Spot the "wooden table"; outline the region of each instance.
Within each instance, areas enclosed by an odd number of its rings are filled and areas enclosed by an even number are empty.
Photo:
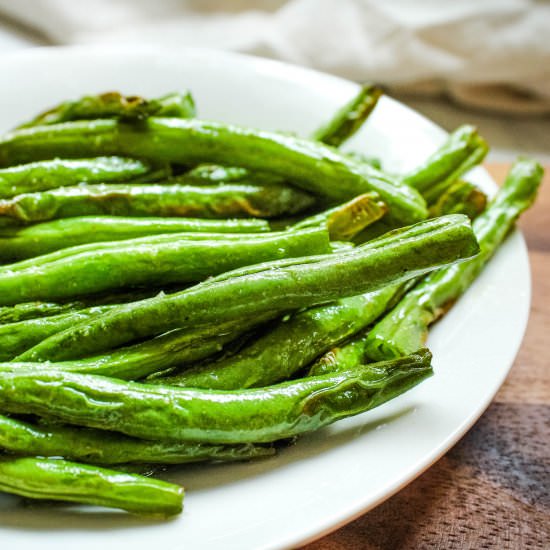
[[[364,550],[425,549],[458,550],[499,549],[550,549],[550,247],[550,166],[546,166],[546,176],[536,204],[519,223],[527,241],[532,271],[533,294],[530,318],[525,338],[510,374],[489,408],[462,440],[425,473],[400,492],[378,507],[345,527],[305,547],[309,550],[328,550],[359,549]],[[494,164],[487,167],[497,182],[502,181],[510,165]]]

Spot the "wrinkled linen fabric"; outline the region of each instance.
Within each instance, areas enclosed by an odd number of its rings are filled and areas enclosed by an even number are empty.
[[[40,33],[56,44],[109,43],[138,43],[218,48],[273,58],[314,68],[358,81],[376,81],[399,91],[427,94],[446,93],[461,103],[492,110],[539,113],[550,112],[550,3],[536,0],[395,0],[384,2],[377,0],[162,0],[1,0],[0,13]]]

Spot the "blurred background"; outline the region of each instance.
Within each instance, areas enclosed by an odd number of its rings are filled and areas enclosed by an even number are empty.
[[[193,46],[224,49],[277,59],[314,68],[357,81],[373,81],[384,85],[390,93],[450,130],[465,122],[476,124],[492,146],[489,161],[511,161],[518,153],[532,154],[545,163],[550,162],[550,3],[543,0],[393,0],[387,3],[375,0],[123,0],[0,0],[0,53],[38,46],[138,43],[169,45],[178,48]]]

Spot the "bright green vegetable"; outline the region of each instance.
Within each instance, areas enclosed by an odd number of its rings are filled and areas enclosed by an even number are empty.
[[[72,311],[76,308],[80,309],[86,306],[79,302],[68,303],[64,304],[43,302],[30,302],[28,303],[17,304],[13,306],[0,306],[0,325],[10,323],[14,323],[31,319],[46,317],[53,315],[58,315]]]
[[[341,373],[292,381],[267,388],[229,392],[181,388],[118,381],[104,377],[68,373],[53,369],[10,369],[8,362],[0,370],[0,407],[6,411],[31,413],[69,423],[115,431],[143,439],[233,444],[240,443],[270,442],[318,429],[340,419],[358,414],[381,404],[406,391],[432,374],[430,352],[424,352],[422,361],[409,365],[387,364],[379,368],[375,376],[371,367],[359,368]]]
[[[176,464],[207,461],[235,461],[266,457],[275,455],[275,450],[272,446],[247,444],[237,445],[212,445],[206,444],[140,440],[110,432],[67,426],[35,424],[0,415],[0,448],[13,454],[49,457],[63,457],[67,459],[107,465],[114,464],[145,463]]]
[[[107,311],[115,306],[97,306],[76,311],[32,319],[23,320],[17,322],[0,325],[0,361],[9,361],[46,338],[79,322],[85,321],[94,315]]]
[[[402,176],[402,182],[419,190],[429,205],[433,207],[432,216],[458,212],[451,209],[451,205],[456,205],[457,197],[453,195],[449,200],[448,211],[443,210],[443,205],[434,206],[437,201],[456,181],[459,176],[482,161],[488,150],[488,146],[482,137],[477,134],[477,130],[471,126],[461,126],[451,134],[445,142],[422,164],[408,174]],[[373,239],[399,226],[391,217],[386,216],[377,222],[369,226],[358,234],[354,241],[360,243]]]
[[[122,509],[140,515],[170,516],[181,512],[184,493],[183,487],[146,477],[57,459],[35,458],[14,458],[0,457],[0,491],[35,499],[57,500],[82,503]]]
[[[128,292],[118,292],[115,294],[110,294],[88,297],[84,300],[75,301],[62,303],[37,301],[18,304],[11,306],[0,306],[0,325],[5,324],[18,322],[30,319],[44,318],[49,316],[75,312],[89,307],[114,304],[118,304],[150,297],[159,294],[159,289],[153,288],[151,289],[133,289]],[[20,265],[24,262],[20,262],[16,265]]]
[[[478,216],[474,222],[474,231],[480,243],[480,254],[469,261],[434,272],[427,277],[401,300],[392,311],[371,330],[366,341],[366,355],[374,360],[404,355],[423,345],[426,340],[429,325],[439,318],[473,282],[510,230],[518,217],[534,202],[543,174],[542,167],[534,161],[524,158],[514,164],[505,182],[485,212]]]
[[[81,185],[19,195],[7,200],[0,200],[0,217],[5,217],[13,223],[29,223],[69,217],[91,215],[189,217],[212,218],[253,217],[273,217],[298,213],[313,205],[314,199],[308,194],[283,184],[264,186],[248,184],[233,184],[210,186],[196,186],[154,183],[156,184],[119,184]]]
[[[314,376],[353,368],[354,365],[368,361],[366,350],[368,339],[368,330],[364,329],[348,341],[333,347],[312,364],[308,372]],[[485,195],[473,184],[457,180],[440,198],[438,202],[430,210],[432,215],[442,215],[444,211],[467,214],[471,218],[476,217],[485,206]],[[387,302],[387,309],[394,307],[396,303]],[[408,287],[411,288],[417,281],[411,280]],[[419,346],[425,342],[418,341]]]
[[[249,171],[241,167],[229,166],[224,166],[209,164],[202,164],[190,170],[172,178],[175,181],[181,181],[187,184],[194,185],[205,185],[235,183],[265,183],[280,182],[280,180],[271,176],[255,173],[252,177]],[[266,182],[262,181],[265,177],[269,180]],[[260,181],[254,179],[259,176]]]
[[[226,346],[250,330],[272,319],[275,314],[268,313],[261,316],[219,324],[204,328],[190,329],[176,329],[151,339],[130,346],[119,348],[96,356],[50,364],[65,371],[86,374],[94,374],[127,380],[136,380],[214,356],[225,350]],[[24,368],[30,365],[25,362],[11,362],[14,368]],[[20,361],[19,356],[13,361]]]
[[[6,305],[35,300],[61,300],[123,288],[199,281],[211,276],[244,266],[265,261],[330,252],[328,233],[323,227],[294,231],[232,236],[228,234],[194,234],[182,233],[132,239],[112,243],[92,244],[66,249],[38,258],[37,263],[23,270],[18,264],[4,266],[0,272],[0,305]],[[66,254],[58,260],[61,253]],[[33,262],[26,260],[25,265]]]
[[[447,139],[443,145],[439,148],[421,165],[408,174],[404,176],[403,181],[407,184],[419,190],[429,204],[433,204],[447,188],[464,173],[481,162],[488,152],[488,146],[484,139],[478,134],[476,128],[468,125],[464,125],[455,130]]]
[[[461,180],[457,180],[440,196],[430,209],[430,216],[434,217],[447,214],[460,213],[465,214],[471,219],[475,219],[479,214],[485,210],[487,202],[487,197],[475,184]]]
[[[134,179],[149,173],[151,169],[149,165],[138,160],[118,157],[96,157],[98,158],[66,160],[58,159],[34,162],[0,170],[0,199],[9,198],[19,194],[46,190],[58,187],[75,185],[81,183],[102,183],[112,181],[120,182]]]
[[[358,94],[355,96],[336,113],[327,124],[321,127],[313,134],[312,139],[337,147],[356,133],[377,105],[379,99],[383,93],[381,89],[371,84],[364,84]]]
[[[99,216],[89,216],[64,219],[41,223],[27,227],[17,227],[0,230],[0,261],[13,261],[36,256],[61,249],[88,243],[124,240],[158,234],[190,232],[227,233],[253,233],[270,231],[267,221],[256,219],[210,220],[187,218],[143,218]]]
[[[330,121],[321,127],[310,138],[337,147],[353,135],[364,123],[376,105],[383,91],[369,84],[363,86],[353,99],[337,111]],[[247,169],[239,167],[202,164],[180,176],[176,176],[173,180],[195,185],[221,183],[233,183],[238,182],[243,183],[266,184],[285,181],[279,177],[260,172],[250,173]]]
[[[387,211],[387,207],[385,203],[381,201],[379,195],[371,192],[359,196],[343,204],[307,218],[293,225],[292,229],[299,229],[323,225],[327,227],[331,239],[337,241],[346,241],[351,240],[354,236],[365,228],[383,217]]]
[[[356,365],[366,363],[365,352],[367,332],[364,331],[354,336],[349,342],[345,342],[340,346],[335,346],[320,357],[312,364],[308,371],[309,376],[325,375],[334,372],[339,372],[353,369]]]
[[[156,99],[150,100],[137,96],[125,96],[117,92],[109,92],[93,96],[86,96],[74,101],[66,101],[39,115],[29,122],[23,124],[18,128],[26,128],[43,125],[49,125],[64,122],[84,119],[117,118],[130,121],[134,120],[139,121],[151,116],[191,118],[195,116],[196,112],[193,98],[189,92],[171,93]]]
[[[59,156],[69,157],[106,154],[128,154],[157,162],[202,163],[215,163],[241,166],[250,170],[271,172],[334,204],[349,200],[360,194],[370,191],[378,192],[395,219],[405,223],[415,222],[426,217],[427,211],[423,200],[416,191],[370,166],[359,162],[326,145],[282,134],[192,119],[149,118],[138,127],[111,120],[99,120],[91,122],[74,122],[16,131],[6,135],[0,143],[0,166]]]
[[[121,345],[139,338],[146,338],[172,329],[214,324],[271,312],[281,313],[375,290],[393,282],[397,283],[411,279],[435,268],[476,254],[478,249],[467,218],[458,214],[430,220],[395,232],[348,252],[260,264],[224,274],[179,293],[140,301],[115,308],[110,312],[48,338],[24,354],[20,360],[56,360],[86,356]]]
[[[402,295],[406,287],[406,282],[388,286],[373,292],[340,300],[336,302],[298,312],[268,328],[266,332],[233,355],[185,369],[175,375],[153,379],[152,383],[211,389],[228,390],[267,386],[289,378],[300,369],[341,341],[362,329],[377,319],[386,309],[389,303]]]

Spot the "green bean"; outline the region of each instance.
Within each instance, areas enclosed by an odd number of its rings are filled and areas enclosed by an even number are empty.
[[[42,191],[58,187],[75,185],[81,183],[102,183],[112,181],[120,182],[133,179],[148,174],[151,169],[149,165],[138,160],[118,157],[96,157],[98,158],[68,160],[58,159],[34,162],[3,169],[0,170],[0,199],[9,198],[22,193]]]
[[[233,355],[185,369],[171,376],[153,379],[151,383],[224,390],[229,390],[267,386],[288,378],[339,342],[359,331],[377,319],[386,309],[389,302],[402,294],[407,285],[402,283],[388,286],[373,292],[340,300],[336,302],[298,312],[278,322],[243,349]]]
[[[150,108],[148,116],[183,118],[192,118],[196,116],[196,108],[193,96],[188,90],[183,92],[173,92],[152,100],[149,100]],[[97,118],[101,117],[93,117]]]
[[[57,369],[14,369],[6,362],[0,369],[0,407],[9,412],[30,413],[72,424],[109,430],[144,439],[167,441],[188,441],[229,444],[270,442],[318,429],[340,419],[364,412],[401,394],[432,374],[430,352],[424,352],[421,361],[410,365],[388,363],[380,368],[374,377],[372,367],[359,368],[341,373],[296,380],[265,388],[229,392],[183,388],[118,381],[110,378],[64,372]]]
[[[39,258],[40,264],[23,269],[15,263],[13,270],[8,264],[0,272],[0,306],[40,299],[47,300],[64,300],[80,296],[130,287],[194,282],[238,267],[275,259],[326,253],[330,251],[328,232],[321,227],[297,231],[244,235],[239,235],[238,240],[227,234],[192,234],[182,233],[140,238],[105,244],[98,249],[96,245],[83,245],[61,251],[66,253],[65,257],[58,259],[60,251]]]
[[[357,132],[374,109],[383,93],[381,89],[371,84],[364,84],[358,94],[355,96],[336,113],[327,124],[321,127],[314,132],[312,139],[316,140],[335,147],[339,146]]]
[[[310,138],[334,146],[339,146],[356,132],[366,120],[376,105],[382,91],[374,86],[365,84],[352,100],[339,109],[328,123],[320,128]],[[202,164],[181,175],[174,177],[173,180],[195,185],[219,183],[232,183],[239,182],[243,183],[266,184],[284,181],[280,178],[263,172],[256,172],[250,173],[247,169],[239,167]]]
[[[147,289],[133,289],[127,292],[118,292],[115,294],[108,294],[98,295],[75,301],[61,303],[36,301],[32,302],[18,304],[11,306],[0,306],[0,325],[5,324],[18,322],[30,319],[44,318],[49,316],[75,312],[89,307],[114,304],[119,304],[150,297],[157,295],[161,292],[167,292],[166,288],[160,292],[158,288],[149,288]]]
[[[145,515],[170,516],[181,512],[184,491],[182,487],[169,483],[138,475],[56,459],[38,458],[14,458],[0,457],[0,491],[34,499],[58,500],[103,506],[111,508],[119,508],[135,514]]]
[[[348,241],[365,228],[383,217],[387,211],[387,207],[385,203],[381,201],[379,195],[371,192],[359,196],[343,204],[307,218],[293,225],[292,229],[299,229],[323,225],[327,227],[331,239],[338,241]]]
[[[368,361],[366,350],[368,339],[368,329],[364,329],[347,341],[334,347],[316,360],[309,369],[308,374],[314,376],[353,368],[354,365]],[[458,180],[455,184],[451,185],[447,192],[442,195],[437,204],[430,209],[431,215],[437,215],[436,207],[450,212],[467,214],[471,218],[476,217],[485,206],[485,195],[472,184]],[[390,310],[397,304],[393,299],[386,303],[386,310]],[[409,281],[408,288],[412,288],[421,278]],[[398,293],[395,297],[401,297],[402,293]]]
[[[459,176],[480,162],[489,150],[485,141],[477,134],[477,130],[470,126],[461,126],[450,135],[443,145],[439,148],[421,165],[409,173],[401,177],[403,183],[418,189],[432,208],[432,216],[436,214],[443,205],[435,205],[437,201],[455,182]],[[401,225],[390,217],[386,216],[365,229],[354,238],[354,242],[361,243],[375,238]],[[447,196],[443,201],[449,199],[448,207],[456,203],[456,198]],[[451,211],[444,213],[455,213]],[[481,201],[477,204],[481,205]]]
[[[157,162],[202,163],[215,163],[241,166],[248,169],[270,172],[295,184],[307,191],[320,196],[334,204],[348,200],[368,191],[376,191],[387,204],[393,217],[401,222],[408,223],[424,219],[427,214],[424,201],[416,191],[370,166],[354,160],[326,145],[282,134],[206,121],[158,118],[149,118],[139,126],[120,123],[113,120],[99,120],[91,122],[74,122],[16,131],[6,135],[0,143],[0,166],[58,156],[69,157],[106,154],[129,154]]]
[[[335,346],[320,357],[311,365],[307,373],[308,376],[314,376],[325,375],[330,373],[346,371],[355,368],[357,364],[362,364],[366,362],[365,351],[368,331],[366,330],[357,334],[349,341],[340,346]]]
[[[19,455],[49,457],[62,457],[66,459],[104,465],[146,463],[169,464],[178,464],[209,461],[237,461],[274,456],[275,450],[272,446],[248,444],[236,445],[214,445],[184,442],[145,441],[110,432],[67,426],[35,424],[0,415],[0,448],[13,454]]]
[[[431,217],[435,217],[447,214],[460,213],[466,214],[471,219],[475,219],[479,214],[485,210],[487,202],[487,197],[476,185],[466,181],[458,180],[445,191],[431,207],[429,211]]]
[[[250,175],[248,170],[239,167],[214,165],[206,164],[202,164],[179,176],[174,177],[175,180],[182,179],[186,184],[199,185],[203,184],[238,183],[245,181],[250,182]]]
[[[93,96],[85,96],[75,101],[66,101],[39,115],[30,121],[19,126],[19,128],[26,128],[44,125],[48,125],[75,120],[105,118],[119,118],[125,120],[142,120],[150,116],[191,118],[196,115],[194,99],[188,91],[181,93],[171,93],[157,99],[147,100],[138,96],[125,96],[117,92],[109,92]]]
[[[285,181],[279,177],[263,172],[251,172],[245,168],[233,166],[225,166],[209,164],[200,164],[192,169],[181,174],[173,176],[170,181],[192,185],[207,185],[237,183],[245,184],[260,185],[279,184]]]
[[[181,292],[121,306],[84,324],[77,325],[45,340],[24,354],[23,360],[56,360],[81,357],[116,347],[139,338],[145,338],[177,328],[214,324],[269,312],[285,312],[375,290],[393,282],[397,283],[411,279],[435,268],[477,254],[478,247],[467,218],[458,214],[427,221],[389,235],[348,252],[272,262],[250,266],[214,278]]]
[[[484,139],[478,134],[476,128],[468,125],[464,125],[455,130],[447,139],[443,145],[439,148],[421,165],[402,178],[405,183],[419,190],[429,204],[434,203],[438,198],[454,181],[471,168],[481,162],[488,152],[488,146]]]
[[[98,306],[80,310],[75,312],[62,313],[58,315],[54,315],[33,319],[31,319],[0,325],[0,361],[9,361],[46,338],[54,334],[72,326],[77,323],[88,319],[94,315],[108,311],[108,310],[115,306]]]
[[[424,222],[392,230],[381,236],[362,245],[359,250],[363,253],[401,244],[405,240],[423,239],[431,230],[438,231],[463,221],[469,227],[470,223],[464,216],[454,215],[433,219],[430,224]],[[317,264],[322,256],[318,257],[292,258],[248,266],[210,278],[203,286],[211,284],[217,284],[228,279],[262,273],[267,270],[290,268],[300,265]],[[355,256],[358,249],[349,243],[341,242],[335,242],[330,245],[337,245],[335,249],[343,248],[339,252],[339,258],[345,259],[349,256]]]
[[[80,302],[74,302],[61,304],[59,303],[37,302],[30,302],[28,303],[17,304],[13,306],[0,306],[0,325],[5,324],[14,323],[31,319],[47,317],[51,315],[58,315],[79,309],[84,308],[84,304]]]
[[[174,184],[127,184],[83,185],[59,188],[47,191],[18,195],[12,199],[0,201],[0,217],[4,216],[17,223],[29,223],[85,215],[158,216],[213,218],[252,217],[273,217],[301,212],[311,206],[315,201],[310,195],[286,185],[278,185],[263,186],[244,184],[233,184],[210,186],[194,186]]]
[[[175,367],[202,360],[210,356],[219,355],[226,345],[237,339],[251,328],[273,317],[267,314],[262,317],[236,322],[227,322],[214,327],[183,330],[177,329],[148,340],[133,345],[120,348],[95,356],[53,363],[48,363],[48,368],[54,368],[69,372],[106,376],[123,380],[137,380],[171,370]],[[9,363],[12,368],[26,368],[36,366],[37,363],[20,360],[20,357],[16,357]]]
[[[530,207],[534,200],[543,175],[542,167],[534,161],[524,158],[514,164],[504,184],[486,210],[475,219],[473,227],[480,244],[480,255],[464,263],[433,272],[402,299],[392,311],[374,326],[367,339],[366,352],[368,357],[375,360],[403,355],[423,345],[426,339],[429,325],[443,315],[476,278],[506,236],[521,213]]]
[[[214,356],[218,356],[230,344],[252,329],[272,319],[274,314],[269,313],[249,319],[240,319],[205,328],[189,329],[177,329],[145,341],[91,357],[54,363],[49,364],[68,372],[74,372],[84,374],[94,374],[126,380],[137,380],[161,373]],[[30,366],[28,362],[19,362],[19,358],[15,358],[11,365],[22,368]]]
[[[126,246],[133,244],[156,246],[154,245],[165,245],[171,243],[176,239],[181,239],[198,242],[217,240],[225,242],[240,242],[244,239],[256,242],[289,234],[282,232],[258,233],[250,233],[245,235],[238,233],[204,233],[200,232],[192,233],[172,233],[151,235],[134,239],[126,239],[124,243],[105,241],[97,243],[89,243],[57,250],[40,256],[23,260],[10,264],[0,265],[0,275],[32,269],[36,269],[82,253],[99,253],[104,251],[108,252],[112,251],[113,247],[121,245]],[[116,295],[111,295],[115,302],[119,301]]]
[[[140,218],[109,216],[90,216],[70,218],[41,223],[27,227],[18,227],[0,230],[0,261],[13,261],[29,258],[57,250],[88,243],[124,240],[158,234],[189,232],[224,233],[256,233],[269,231],[269,225],[265,220],[255,219],[211,220],[188,218]]]

